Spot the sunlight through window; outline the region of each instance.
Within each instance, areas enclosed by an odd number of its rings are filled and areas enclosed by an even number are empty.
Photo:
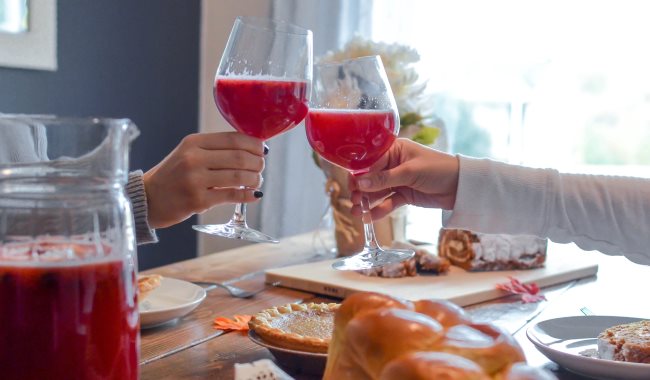
[[[0,32],[11,33],[22,33],[28,31],[28,7],[27,0],[0,0]]]
[[[422,57],[417,69],[421,77],[428,79],[428,89],[437,95],[433,110],[445,123],[450,135],[449,145],[453,152],[489,157],[534,166],[554,167],[566,171],[645,176],[650,177],[650,51],[647,47],[650,24],[646,21],[650,3],[643,2],[599,1],[516,1],[512,0],[474,1],[449,1],[388,0],[373,2],[373,40],[405,43],[417,49]]]

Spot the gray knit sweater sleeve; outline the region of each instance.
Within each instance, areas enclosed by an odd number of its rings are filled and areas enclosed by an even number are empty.
[[[126,186],[126,192],[131,202],[133,211],[135,232],[137,244],[142,245],[140,244],[154,243],[158,241],[155,230],[150,227],[148,223],[147,206],[147,202],[143,179],[143,173],[140,169],[129,173],[128,182]]]

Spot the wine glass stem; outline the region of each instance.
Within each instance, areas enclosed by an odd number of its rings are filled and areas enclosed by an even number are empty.
[[[369,199],[367,194],[363,193],[361,197],[362,219],[364,226],[365,242],[364,247],[366,251],[370,252],[374,258],[378,253],[380,249],[375,233],[370,210]]]
[[[236,205],[234,213],[229,223],[230,224],[242,227],[246,227],[246,204],[244,203],[238,203]]]

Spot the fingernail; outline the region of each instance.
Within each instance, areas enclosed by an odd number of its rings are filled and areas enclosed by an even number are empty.
[[[364,189],[369,188],[371,185],[371,181],[368,179],[360,179],[358,182],[358,184],[359,188]]]
[[[263,150],[264,155],[267,155],[269,151],[269,147],[268,146],[265,142],[264,145],[264,152]]]
[[[254,195],[255,198],[259,198],[258,199],[263,197],[263,192],[261,191],[254,191],[253,195]]]

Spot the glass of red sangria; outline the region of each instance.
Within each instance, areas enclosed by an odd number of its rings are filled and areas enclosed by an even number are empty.
[[[138,379],[139,321],[136,290],[136,253],[131,207],[124,191],[128,173],[128,154],[130,141],[137,135],[137,128],[127,119],[84,119],[18,115],[0,115],[0,343],[0,377],[4,380],[58,380],[97,379],[134,380]]]
[[[370,56],[340,62],[319,64],[315,66],[313,83],[314,87],[308,115],[305,122],[308,141],[313,149],[324,159],[346,170],[353,175],[358,175],[368,172],[373,164],[387,151],[395,140],[399,130],[399,118],[396,104],[380,56]],[[359,270],[382,266],[403,261],[413,257],[414,251],[383,248],[378,243],[373,227],[368,197],[363,194],[361,203],[365,237],[364,249],[354,255],[335,261],[332,266],[339,270]]]
[[[312,31],[280,21],[250,17],[237,17],[217,70],[214,85],[214,97],[217,108],[230,125],[238,131],[265,141],[297,126],[307,114],[312,75]],[[266,242],[277,243],[277,239],[249,227],[246,221],[246,204],[237,204],[231,220],[225,224],[193,225],[195,230],[214,235],[257,242]]]

